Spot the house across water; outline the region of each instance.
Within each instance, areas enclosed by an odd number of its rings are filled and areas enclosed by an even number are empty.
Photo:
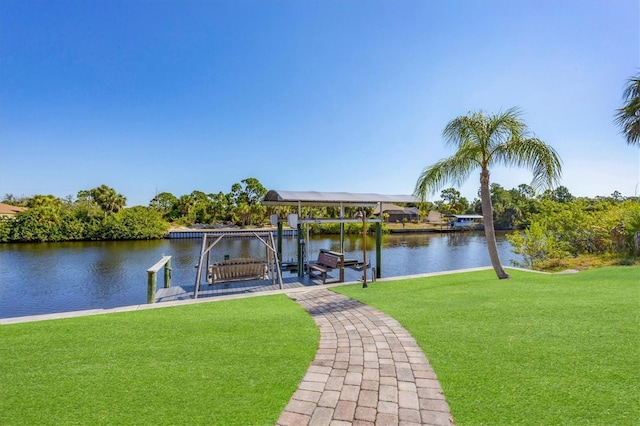
[[[387,222],[417,221],[419,218],[419,211],[417,207],[404,207],[389,203],[380,203],[375,208],[373,212],[374,216],[382,217]]]
[[[0,217],[14,217],[17,213],[28,210],[24,207],[15,206],[4,203],[0,203]]]

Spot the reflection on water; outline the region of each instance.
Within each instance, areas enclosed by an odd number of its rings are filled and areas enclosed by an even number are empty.
[[[172,256],[173,285],[193,285],[201,244],[200,239],[180,240],[14,244],[0,244],[0,318],[87,309],[106,308],[146,303],[147,270],[165,255]],[[383,236],[382,277],[389,277],[467,268],[490,265],[483,234],[466,232],[443,234],[396,234]],[[253,239],[223,239],[216,246],[212,254],[212,261],[224,260],[224,256],[266,258],[263,244]],[[339,236],[314,236],[307,248],[309,259],[316,259],[320,249],[340,250]],[[362,239],[356,235],[345,236],[344,249],[346,258],[362,260]],[[503,234],[498,234],[498,246],[503,264],[508,265],[518,257],[510,251],[510,247]],[[283,261],[296,259],[296,238],[283,238]],[[370,236],[367,240],[368,260],[375,259],[375,238]]]
[[[383,235],[383,241],[384,247],[393,248],[401,247],[414,248],[424,247],[429,245],[431,241],[430,235],[414,234],[407,234],[403,235]]]

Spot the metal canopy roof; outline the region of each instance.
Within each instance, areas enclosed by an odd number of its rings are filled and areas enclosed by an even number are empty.
[[[418,203],[418,199],[411,195],[360,194],[356,193],[338,192],[295,191],[287,191],[269,190],[263,200],[263,204],[269,206],[334,206],[363,207],[372,207],[381,202],[388,203]]]

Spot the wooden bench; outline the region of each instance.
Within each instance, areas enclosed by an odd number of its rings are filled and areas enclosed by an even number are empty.
[[[207,276],[207,281],[210,285],[241,281],[262,280],[268,279],[268,266],[267,262],[250,258],[237,258],[219,262],[209,266]]]
[[[326,250],[321,250],[316,261],[309,264],[309,275],[314,277],[313,272],[318,272],[323,281],[323,284],[326,283],[327,273],[332,270],[339,268],[340,270],[340,277],[338,282],[344,282],[344,255],[345,254]]]

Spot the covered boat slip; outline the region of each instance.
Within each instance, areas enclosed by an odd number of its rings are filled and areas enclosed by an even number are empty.
[[[263,204],[269,206],[293,206],[297,207],[308,206],[316,207],[320,206],[339,207],[374,207],[380,203],[409,203],[414,204],[419,202],[414,196],[408,195],[389,195],[368,193],[368,194],[340,192],[291,191],[285,191],[269,190],[263,200]]]
[[[331,276],[331,282],[357,281],[358,274],[366,273],[367,266],[365,247],[362,263],[355,259],[344,259],[344,223],[362,223],[365,230],[368,222],[376,224],[376,265],[373,269],[377,278],[381,278],[381,251],[382,229],[380,218],[367,218],[363,208],[372,208],[387,202],[416,203],[414,196],[401,195],[357,194],[353,193],[277,191],[271,190],[264,196],[263,205],[274,207],[282,206],[297,207],[298,214],[289,214],[286,219],[278,214],[272,215],[272,225],[277,225],[276,240],[272,231],[247,231],[241,234],[246,237],[253,237],[261,241],[265,246],[264,258],[247,258],[227,259],[223,261],[211,262],[211,255],[217,243],[226,237],[237,237],[239,233],[227,234],[220,232],[207,232],[203,234],[196,278],[193,289],[179,287],[172,290],[163,289],[158,295],[158,301],[177,300],[210,296],[238,294],[272,290],[278,290],[318,284],[318,275],[312,276],[311,272],[319,273],[323,284],[327,281],[327,273],[338,275],[338,278]],[[310,226],[320,223],[340,223],[340,252],[332,252],[330,247],[321,247],[309,254]],[[281,265],[283,225],[287,221],[290,227],[297,229],[297,264]],[[339,208],[339,218],[324,218],[302,217],[302,207],[313,207],[326,206]],[[358,217],[350,218],[345,217],[345,207],[362,208]],[[288,277],[283,280],[282,269],[297,272],[297,277]],[[334,257],[340,258],[337,262],[330,262]],[[345,272],[345,267],[352,269]]]
[[[344,223],[362,223],[365,230],[367,226],[367,222],[376,224],[376,250],[375,275],[378,279],[382,276],[381,261],[382,229],[382,218],[367,218],[363,208],[381,207],[383,203],[406,203],[415,204],[419,201],[411,195],[390,195],[367,193],[367,194],[339,192],[291,191],[269,190],[263,200],[263,205],[276,207],[280,206],[297,207],[298,213],[287,217],[287,221],[292,228],[297,228],[298,241],[297,250],[297,263],[296,267],[299,277],[304,276],[304,272],[309,269],[310,260],[308,251],[309,243],[309,229],[310,225],[321,223],[340,223],[340,244],[339,251],[344,253]],[[302,217],[302,207],[334,207],[339,208],[339,218],[322,218]],[[271,223],[278,226],[278,254],[281,259],[282,224],[285,220],[277,216]],[[345,207],[356,208],[362,208],[361,217],[349,218],[345,217]],[[362,267],[367,268],[363,259]],[[365,251],[363,258],[367,257]]]

